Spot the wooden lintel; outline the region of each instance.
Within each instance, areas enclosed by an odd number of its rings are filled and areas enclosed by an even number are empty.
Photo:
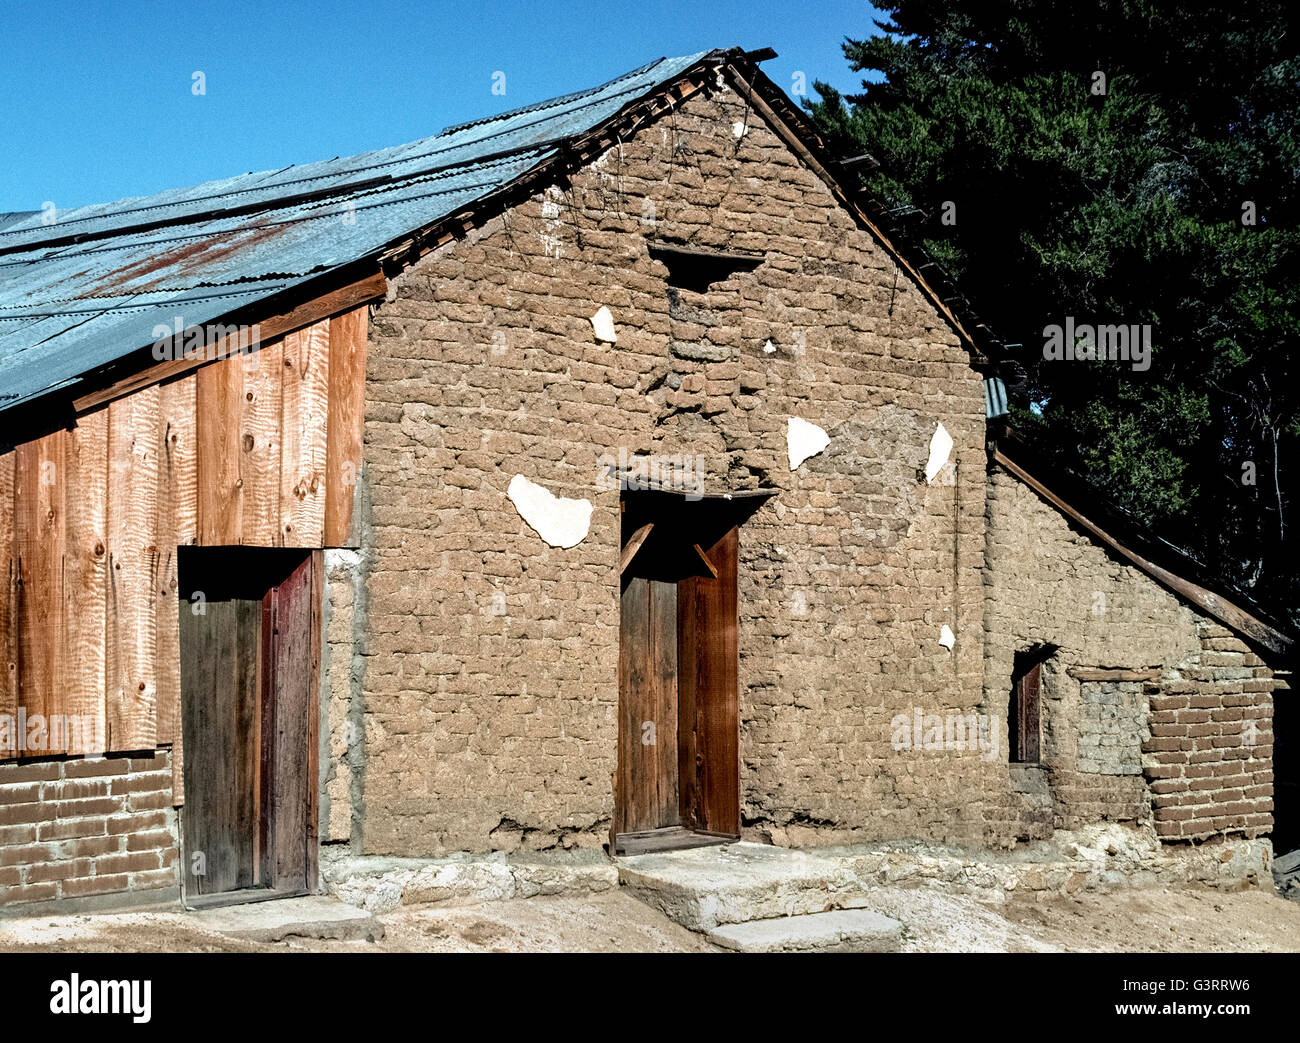
[[[648,243],[649,253],[680,257],[695,258],[755,266],[760,265],[766,259],[764,254],[747,253],[687,245],[656,240],[652,240]]]
[[[718,570],[705,552],[697,542],[693,547],[698,556],[714,578],[718,578]]]
[[[622,549],[619,569],[620,575],[624,572],[643,544],[653,528],[654,522],[649,522],[637,529],[632,535]]]
[[[262,344],[382,296],[386,293],[387,279],[381,271],[372,275],[305,302],[287,311],[264,318],[256,323],[258,343]],[[74,400],[74,411],[79,415],[143,388],[174,378],[197,368],[210,361],[216,361],[243,348],[247,350],[247,332],[221,338],[193,353],[161,362]],[[219,325],[219,319],[207,325]]]
[[[1221,623],[1274,652],[1285,654],[1292,649],[1292,639],[1238,606],[1210,591],[1153,563],[1130,549],[1063,500],[1003,453],[1000,449],[994,449],[993,460],[1023,482],[1076,523],[1173,592],[1187,599]]]
[[[1066,672],[1072,677],[1082,682],[1149,682],[1158,680],[1161,672],[1157,669],[1141,669],[1110,667],[1069,667]]]

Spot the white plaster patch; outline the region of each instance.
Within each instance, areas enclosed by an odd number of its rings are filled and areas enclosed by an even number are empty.
[[[939,644],[947,649],[951,650],[955,644],[955,636],[948,624],[942,625],[939,640]]]
[[[822,452],[829,444],[830,438],[826,431],[816,425],[797,417],[789,417],[787,424],[787,441],[790,471],[794,471],[807,459]]]
[[[940,421],[937,426],[929,444],[929,457],[925,470],[927,483],[931,483],[947,461],[955,442]]]
[[[776,352],[776,348],[774,347],[772,343],[769,338],[766,342],[763,349],[766,354],[771,354]]]
[[[746,124],[742,122],[737,122],[733,124],[733,135],[737,138],[743,137],[748,131]]]
[[[597,339],[609,343],[616,343],[617,337],[612,316],[608,308],[602,305],[595,315],[590,319]]]
[[[567,548],[577,545],[588,535],[593,506],[589,500],[557,497],[547,489],[518,474],[511,479],[507,492],[521,517],[551,546]]]

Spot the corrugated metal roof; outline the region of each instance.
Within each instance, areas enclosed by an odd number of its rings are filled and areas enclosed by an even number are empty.
[[[997,375],[984,378],[983,382],[986,418],[991,420],[1008,414],[1009,410],[1005,382]]]
[[[711,52],[654,61],[598,87],[452,128],[413,143],[302,166],[292,166],[59,213],[53,223],[44,212],[0,213],[0,412],[75,382],[83,375],[153,343],[157,326],[207,326],[236,310],[363,257],[474,202],[556,154],[561,143],[606,121],[627,105],[677,77]]]

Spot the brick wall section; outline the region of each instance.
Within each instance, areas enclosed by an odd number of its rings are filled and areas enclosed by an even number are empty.
[[[364,464],[372,502],[364,680],[364,775],[351,794],[364,802],[364,852],[403,855],[601,844],[612,812],[618,697],[618,491],[598,487],[602,453],[697,455],[707,490],[772,486],[781,492],[741,529],[740,592],[742,811],[748,833],[795,844],[815,838],[926,836],[965,842],[983,838],[987,766],[977,751],[901,753],[892,748],[890,720],[900,712],[973,713],[982,701],[984,425],[981,383],[954,335],[889,257],[733,91],[695,97],[578,173],[398,276],[372,318]],[[588,538],[568,551],[549,547],[520,519],[504,493],[514,473],[596,505]],[[766,254],[765,264],[700,292],[669,292],[668,270],[648,252],[649,237]],[[786,457],[786,417],[816,422],[831,434],[831,448],[791,474]],[[917,478],[938,420],[954,435],[956,467],[931,484]],[[596,342],[589,318],[604,304],[615,316],[618,344]],[[937,644],[945,622],[958,636],[952,653]]]
[[[1218,834],[1261,835],[1272,823],[1271,670],[1238,639],[1181,601],[1141,571],[1106,550],[1011,475],[996,468],[990,473],[987,503],[986,703],[989,713],[1006,718],[1014,653],[1039,644],[1060,645],[1042,671],[1042,756],[1040,769],[1009,768],[1014,784],[1002,800],[996,786],[987,806],[990,840],[1042,838],[1058,827],[1071,829],[1101,821],[1153,822],[1163,839],[1202,839]],[[1117,672],[1115,680],[1077,680],[1071,670],[1149,671],[1153,678],[1142,684]],[[1255,744],[1243,743],[1243,721],[1253,721]]]
[[[0,905],[14,905],[174,887],[178,884],[176,815],[172,805],[170,753],[162,749],[154,756],[77,758],[0,763]]]
[[[1242,833],[1251,838],[1272,830],[1273,792],[1272,672],[1250,648],[1227,629],[1205,620],[1199,625],[1203,651],[1183,669],[1148,686],[1151,709],[1151,737],[1144,746],[1144,759],[1153,794],[1156,831],[1165,840],[1201,840],[1214,835]]]

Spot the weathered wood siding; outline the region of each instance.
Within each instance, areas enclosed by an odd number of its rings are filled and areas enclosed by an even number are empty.
[[[122,752],[175,744],[178,769],[181,740],[178,546],[235,545],[310,548],[351,546],[353,500],[360,464],[368,308],[362,306],[269,341],[259,351],[211,362],[167,383],[142,387],[78,417],[77,425],[0,452],[0,717],[16,728],[19,712],[91,722],[86,733],[61,735],[38,749],[15,749],[0,738],[0,758],[67,753]]]

